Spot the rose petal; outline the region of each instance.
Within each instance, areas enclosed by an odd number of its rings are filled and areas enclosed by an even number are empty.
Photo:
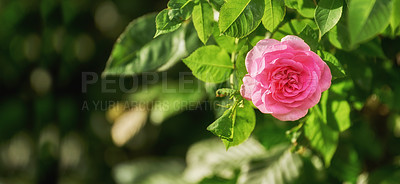
[[[254,90],[254,89],[256,82],[253,78],[250,77],[250,75],[246,74],[243,79],[243,85],[241,87],[240,92],[243,97],[248,100],[251,100],[251,96]]]
[[[287,35],[281,39],[281,42],[286,45],[288,45],[294,49],[296,50],[300,50],[309,51],[310,49],[310,48],[303,39],[300,38],[296,36],[291,35]]]
[[[281,41],[282,43],[288,45],[294,49],[298,50],[302,50],[309,51],[310,49],[310,48],[304,41],[304,40],[296,36],[290,35],[288,35],[281,39]]]
[[[280,42],[274,39],[266,39],[258,42],[255,47],[248,52],[245,63],[247,70],[248,71],[250,75],[256,72],[257,72],[258,65],[260,62],[261,57],[269,47],[271,47],[276,44],[280,44]]]
[[[266,108],[266,104],[262,101],[262,96],[266,91],[265,89],[258,87],[256,87],[254,92],[251,98],[254,105],[263,113],[272,113],[272,112],[267,110]]]
[[[288,113],[284,114],[280,114],[272,113],[272,117],[273,116],[278,119],[282,121],[295,121],[303,117],[307,114],[308,110],[308,109],[303,110],[295,109],[294,110]]]
[[[272,96],[272,93],[264,93],[262,97],[262,100],[265,105],[267,111],[275,113],[284,114],[289,112],[293,109],[292,108],[286,107],[284,103],[276,101]]]
[[[319,87],[320,85],[321,92],[326,91],[331,85],[331,81],[332,77],[331,72],[328,66],[325,64],[324,70],[322,74],[321,78],[319,82]]]

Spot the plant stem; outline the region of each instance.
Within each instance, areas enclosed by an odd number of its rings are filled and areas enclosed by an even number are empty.
[[[316,0],[313,0],[314,3],[317,7],[317,3]]]
[[[234,67],[235,70],[236,66],[236,51],[233,51],[231,55],[231,62],[233,63]],[[231,88],[234,88],[234,74],[233,72],[230,76],[230,82]],[[237,37],[235,40],[235,45],[238,45],[239,40]]]

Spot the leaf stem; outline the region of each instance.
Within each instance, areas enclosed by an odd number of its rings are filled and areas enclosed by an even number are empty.
[[[313,0],[313,1],[315,5],[316,7],[317,5],[317,4],[316,0]]]

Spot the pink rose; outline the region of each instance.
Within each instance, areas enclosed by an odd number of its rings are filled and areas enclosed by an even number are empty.
[[[296,36],[289,35],[281,39],[281,42],[274,39],[267,39],[259,41],[255,47],[247,54],[246,61],[246,67],[249,74],[245,75],[243,79],[243,84],[240,91],[242,96],[248,100],[251,100],[254,104],[261,112],[270,114],[282,121],[295,121],[305,116],[310,108],[314,106],[319,102],[322,92],[326,90],[330,87],[332,78],[330,70],[326,63],[316,54],[310,50],[309,46],[300,38]]]

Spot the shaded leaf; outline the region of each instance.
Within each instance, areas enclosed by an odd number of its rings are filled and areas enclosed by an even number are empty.
[[[299,14],[305,17],[309,18],[313,18],[314,16],[315,5],[313,2],[313,0],[285,0],[285,3],[289,8],[296,9]]]
[[[220,11],[221,8],[225,2],[224,0],[209,0],[210,3],[212,7],[218,11]]]
[[[317,31],[313,29],[308,25],[306,25],[303,30],[299,33],[299,37],[303,39],[310,47],[311,50],[315,52],[319,46],[318,39],[318,31]]]
[[[159,124],[163,122],[169,118],[178,114],[183,111],[193,109],[197,107],[203,98],[205,94],[201,86],[201,83],[196,79],[192,78],[191,80],[185,78],[185,80],[193,82],[184,83],[180,83],[172,81],[164,82],[161,86],[161,90],[158,91],[157,99],[154,99],[158,101],[152,107],[150,114],[150,120],[152,123]]]
[[[148,30],[155,30],[155,25],[154,20],[155,14],[149,14],[132,21],[127,27],[116,42],[112,51],[110,58],[108,59],[106,67],[103,73],[103,76],[112,75],[133,75],[156,70],[161,68],[166,69],[174,64],[187,55],[185,40],[185,31],[189,26],[185,26],[173,33],[164,35],[153,40],[152,36],[154,32]]]
[[[351,47],[350,43],[350,39],[349,30],[347,23],[347,16],[341,19],[336,26],[335,26],[329,31],[328,36],[330,43],[336,47],[337,48],[345,50],[349,50],[353,48]]]
[[[272,38],[279,40],[288,35],[299,35],[304,29],[307,25],[314,30],[318,29],[314,21],[308,19],[296,20],[295,19],[286,23],[282,26],[273,34]]]
[[[332,77],[333,80],[339,78],[345,77],[346,75],[346,73],[341,64],[337,59],[335,56],[330,53],[325,51],[320,51],[320,50],[317,52],[321,59],[325,61],[329,67],[331,71]]]
[[[339,147],[338,150],[342,150],[337,152],[337,154],[333,157],[331,166],[328,170],[328,172],[345,182],[357,183],[357,179],[362,170],[361,169],[361,164],[357,153],[355,149],[349,146],[345,146],[347,147]]]
[[[200,142],[196,143],[189,148],[186,159],[187,164],[187,168],[185,169],[184,176],[187,180],[195,183],[202,180],[203,178],[212,176],[216,176],[228,179],[232,179],[234,176],[225,173],[233,173],[233,171],[239,168],[253,158],[257,158],[265,154],[266,152],[262,145],[256,140],[251,138],[245,142],[239,145],[240,146],[233,147],[227,151],[218,139],[212,139],[204,140]]]
[[[182,161],[175,159],[143,159],[137,160],[130,162],[126,162],[118,165],[113,168],[113,176],[117,184],[157,184],[161,183],[166,184],[187,184],[190,183],[182,179],[182,172],[184,169],[184,164]]]
[[[388,26],[390,19],[392,4],[392,0],[351,0],[349,6],[348,22],[350,37],[351,45],[355,45],[370,39],[378,34],[384,30]]]
[[[280,145],[269,151],[264,158],[255,159],[248,164],[241,168],[241,172],[238,179],[238,184],[251,184],[268,183],[281,184],[293,182],[301,173],[301,168],[303,164],[301,158],[296,154],[289,151],[289,146],[285,145]]]

